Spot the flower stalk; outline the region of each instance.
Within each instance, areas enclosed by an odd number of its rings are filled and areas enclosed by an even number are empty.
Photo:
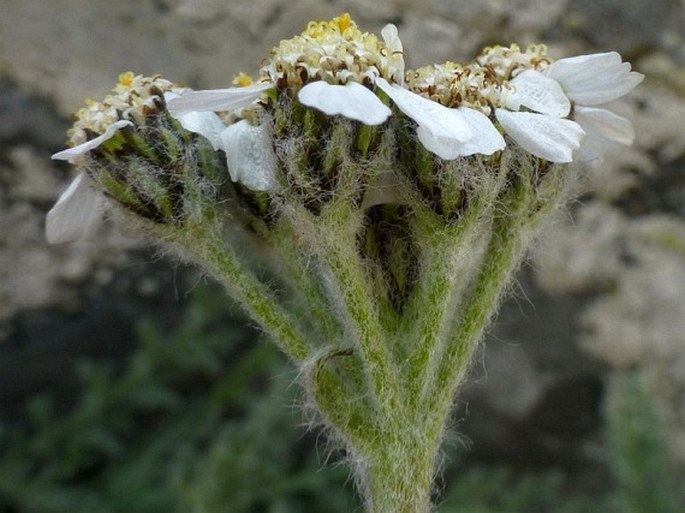
[[[447,419],[477,346],[539,226],[565,201],[575,155],[598,156],[608,145],[629,143],[633,132],[628,121],[596,106],[626,93],[642,79],[615,52],[551,61],[542,46],[489,48],[472,63],[432,65],[406,72],[397,29],[389,24],[380,37],[360,31],[347,13],[329,22],[311,22],[302,34],[275,47],[256,81],[241,73],[234,88],[193,92],[160,78],[123,74],[112,95],[81,110],[70,134],[72,147],[53,156],[76,164],[80,174],[47,216],[48,240],[61,243],[92,233],[104,211],[192,263],[224,285],[227,292],[257,322],[299,370],[309,411],[344,452],[369,513],[429,513]]]

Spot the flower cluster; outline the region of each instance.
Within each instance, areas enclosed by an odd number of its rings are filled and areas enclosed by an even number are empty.
[[[87,106],[79,110],[75,115],[76,120],[74,126],[68,133],[70,146],[75,147],[85,143],[90,139],[89,134],[99,136],[105,133],[114,124],[123,121],[142,123],[145,115],[150,112],[159,109],[164,94],[172,91],[180,95],[186,90],[159,76],[146,77],[142,75],[134,75],[131,71],[119,75],[119,81],[112,93],[100,101],[87,100]],[[69,157],[80,152],[72,152],[62,155]],[[55,158],[61,158],[59,153]]]
[[[311,22],[302,34],[280,42],[264,65],[256,82],[242,73],[236,80],[237,87],[193,92],[161,78],[122,74],[113,94],[80,110],[70,136],[70,148],[54,155],[54,159],[74,160],[86,154],[128,127],[141,123],[149,109],[165,108],[187,130],[204,136],[215,150],[224,151],[231,179],[252,190],[277,193],[286,181],[279,177],[278,160],[274,147],[274,110],[281,98],[296,99],[302,106],[371,126],[382,126],[393,114],[407,117],[421,145],[443,161],[474,155],[488,156],[504,150],[509,143],[520,147],[533,156],[554,163],[599,159],[615,144],[630,144],[634,136],[631,122],[597,106],[623,96],[644,79],[614,52],[586,55],[552,61],[541,44],[522,51],[518,46],[488,48],[472,62],[432,65],[405,72],[403,48],[396,26],[389,24],[381,31],[381,38],[361,31],[347,13],[326,22]],[[47,221],[51,241],[71,239],[74,233],[62,233],[54,227],[65,217],[63,208],[88,190],[81,174],[56,204]]]
[[[190,91],[160,78],[124,74],[110,96],[79,111],[69,148],[52,157],[72,161],[81,171],[47,216],[47,237],[52,242],[70,241],[90,232],[102,217],[104,200],[111,202],[110,212],[218,280],[296,365],[309,401],[354,464],[355,478],[369,511],[430,511],[439,451],[453,401],[477,347],[515,271],[540,226],[565,201],[570,176],[563,164],[584,158],[600,158],[609,146],[631,142],[632,124],[600,106],[632,90],[644,78],[613,52],[551,60],[544,46],[488,48],[472,62],[438,64],[405,71],[403,47],[395,25],[386,25],[379,37],[360,31],[347,13],[326,22],[311,22],[303,33],[276,46],[255,79],[241,73],[229,89]]]
[[[372,126],[384,123],[391,113],[377,93],[380,89],[402,113],[415,122],[417,137],[429,151],[446,160],[477,154],[490,155],[505,148],[505,134],[534,156],[556,163],[571,162],[575,157],[588,159],[601,158],[603,151],[613,143],[629,144],[633,137],[630,123],[606,110],[587,107],[619,98],[641,82],[642,75],[632,71],[616,52],[588,55],[552,62],[542,45],[532,46],[523,52],[517,46],[488,48],[473,62],[461,65],[452,63],[424,67],[404,74],[402,46],[394,26],[389,24],[382,30],[383,42],[371,35],[361,33],[346,14],[329,22],[312,23],[302,35],[283,42],[273,51],[272,60],[263,67],[259,84],[221,90],[190,92],[170,104],[171,113],[179,116],[189,112],[233,110],[244,108],[270,89],[299,88],[297,95],[301,103],[330,115],[340,115]],[[274,172],[258,166],[256,171],[272,177]],[[269,184],[276,187],[276,180],[265,180]]]

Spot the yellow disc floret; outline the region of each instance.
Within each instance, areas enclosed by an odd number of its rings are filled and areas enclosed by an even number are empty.
[[[240,72],[232,81],[233,84],[238,86],[245,87],[249,86],[253,84],[253,79],[248,75],[243,72]]]
[[[339,16],[334,18],[330,22],[322,21],[317,22],[313,21],[309,22],[307,28],[301,35],[322,41],[330,34],[335,33],[347,39],[360,39],[363,35],[357,27],[356,23],[352,20],[350,14],[346,12]]]
[[[150,77],[135,74],[131,72],[126,72],[119,75],[119,79],[111,94],[100,101],[86,100],[86,106],[76,113],[74,126],[68,133],[70,146],[76,146],[105,132],[110,125],[122,119],[129,119],[135,122],[142,123],[145,115],[157,109],[159,105],[164,103],[162,99],[165,92],[172,91],[179,93],[185,90],[158,75]]]
[[[118,78],[119,80],[119,85],[125,88],[127,87],[131,87],[135,79],[135,76],[133,72],[129,71],[127,72],[121,73]]]
[[[332,84],[344,84],[350,81],[368,84],[379,76],[393,81],[397,68],[398,58],[386,43],[373,34],[361,32],[347,12],[329,21],[310,22],[302,34],[291,39],[281,41],[272,51],[271,57],[268,62],[260,71],[261,79],[273,82],[279,89],[298,88],[310,81],[323,80]]]

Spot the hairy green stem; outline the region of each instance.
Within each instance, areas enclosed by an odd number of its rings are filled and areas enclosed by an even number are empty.
[[[533,182],[533,170],[527,170],[518,176],[502,207],[501,212],[494,220],[489,244],[478,275],[470,292],[465,298],[464,309],[460,316],[458,325],[449,342],[431,382],[426,389],[427,393],[426,402],[432,411],[442,412],[443,422],[449,412],[454,397],[472,359],[472,355],[497,308],[500,300],[513,272],[520,262],[541,221],[559,205],[559,199],[565,191],[566,177],[548,177],[549,181],[541,191]],[[441,430],[444,426],[436,424],[433,428]]]
[[[296,235],[291,225],[284,222],[273,228],[271,233],[266,235],[278,251],[278,255],[283,262],[283,268],[293,282],[294,286],[304,301],[307,311],[301,313],[311,319],[321,333],[322,339],[322,344],[329,344],[340,339],[342,335],[342,328],[335,316],[330,301],[326,296],[324,288],[315,269],[316,265],[312,260],[311,255],[306,255],[302,253],[297,245],[292,242],[296,239]]]
[[[272,291],[256,277],[253,271],[243,263],[218,231],[202,226],[196,225],[179,229],[171,229],[171,233],[164,233],[163,239],[178,245],[182,251],[226,288],[228,293],[245,308],[252,318],[260,324],[264,330],[272,335],[276,344],[295,364],[302,365],[309,355],[310,351],[305,335],[301,332],[289,314],[278,303]]]
[[[341,321],[345,327],[345,336],[352,337],[364,364],[369,381],[369,391],[377,404],[384,410],[391,409],[397,399],[398,377],[386,335],[382,330],[378,312],[368,278],[357,251],[357,235],[360,229],[362,218],[360,212],[344,198],[326,206],[320,216],[315,217],[302,208],[293,212],[291,218],[297,232],[320,260],[322,278],[327,283],[329,294],[334,295],[334,307],[340,308]]]
[[[407,310],[413,313],[410,317],[419,319],[415,333],[418,345],[411,357],[408,366],[409,372],[407,389],[409,400],[415,404],[424,397],[424,389],[437,365],[436,361],[441,357],[454,323],[455,311],[460,305],[462,296],[479,264],[483,234],[489,231],[494,211],[497,207],[496,197],[505,182],[508,170],[506,165],[502,165],[497,176],[481,185],[481,193],[475,196],[456,222],[446,225],[442,219],[425,212],[417,216],[419,242],[425,253],[422,264],[424,268],[413,303]]]
[[[366,508],[369,513],[428,513],[431,509],[430,493],[435,473],[435,464],[438,448],[435,444],[421,436],[421,431],[413,430],[404,417],[399,424],[384,426],[388,429],[377,441],[376,452],[362,471],[362,489],[367,500]]]

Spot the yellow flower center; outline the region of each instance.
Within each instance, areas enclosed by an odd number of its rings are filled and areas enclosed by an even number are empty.
[[[156,109],[161,98],[166,91],[182,92],[183,89],[157,75],[150,77],[135,74],[129,71],[119,75],[118,82],[110,94],[100,101],[86,99],[86,107],[81,108],[75,115],[75,123],[68,133],[70,139],[69,143],[73,146],[81,144],[92,138],[92,134],[102,134],[112,124],[121,119],[130,119],[135,122],[143,122],[145,113]]]
[[[241,72],[233,79],[232,83],[235,85],[242,86],[240,87],[245,87],[249,86],[253,84],[253,81],[251,77],[243,72]]]
[[[506,96],[512,89],[508,82],[524,70],[532,69],[540,72],[548,67],[551,61],[546,55],[546,47],[542,45],[531,46],[523,53],[516,44],[509,47],[491,47],[484,49],[482,54],[472,62],[461,64],[450,62],[440,65],[426,66],[407,73],[407,85],[412,91],[449,107],[465,106],[477,109],[489,116],[493,107],[502,107]]]
[[[373,34],[361,32],[348,13],[344,13],[330,21],[311,21],[301,35],[282,41],[272,51],[271,58],[260,71],[260,80],[275,83],[278,89],[297,89],[309,82],[320,80],[333,84],[344,84],[351,81],[367,84],[372,84],[376,77],[380,76],[392,81],[398,67],[398,58],[386,43]]]
[[[363,37],[356,24],[351,18],[350,14],[346,12],[335,18],[329,22],[323,21],[316,22],[316,21],[309,22],[307,28],[301,35],[309,37],[323,43],[328,38],[332,36],[341,36],[348,40],[359,39]]]
[[[119,82],[118,82],[120,86],[127,87],[131,87],[135,78],[135,76],[133,72],[129,71],[127,72],[121,73],[118,78]]]

